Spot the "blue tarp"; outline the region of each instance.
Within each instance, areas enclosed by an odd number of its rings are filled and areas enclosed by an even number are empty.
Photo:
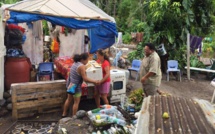
[[[8,21],[8,23],[19,23],[30,22],[40,20],[46,20],[56,25],[64,26],[69,28],[78,29],[88,29],[88,31],[90,39],[91,46],[90,53],[92,53],[96,52],[96,50],[100,49],[104,49],[109,47],[114,44],[115,40],[115,36],[117,36],[117,33],[116,24],[114,23],[102,20],[89,20],[87,21],[83,20],[79,20],[72,18],[68,18],[52,16],[47,15],[35,14],[20,12],[11,11],[10,14],[10,18]]]

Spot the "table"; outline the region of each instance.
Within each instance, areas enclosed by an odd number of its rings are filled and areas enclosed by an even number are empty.
[[[56,67],[56,71],[59,73],[66,79],[68,78],[70,70],[71,67],[74,62],[73,59],[70,58],[72,57],[66,56],[62,57],[59,57],[55,59],[54,63]]]
[[[202,68],[190,67],[190,70],[202,71],[206,72],[215,73],[215,70],[206,69]],[[184,68],[187,69],[187,67]]]

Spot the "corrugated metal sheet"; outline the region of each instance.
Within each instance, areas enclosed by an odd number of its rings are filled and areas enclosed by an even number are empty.
[[[115,22],[114,18],[108,15],[88,0],[25,0],[27,1],[22,1],[8,8],[10,10],[25,12],[36,13],[44,14],[49,15],[64,17],[68,17],[84,19],[100,19],[109,20]]]
[[[207,120],[205,115],[203,111],[198,103],[192,99],[188,99],[170,96],[153,96],[145,99],[142,107],[140,117],[139,116],[137,128],[135,133],[138,134],[148,134],[146,133],[153,134],[215,134],[215,130],[213,125]],[[162,116],[164,112],[168,113],[170,117],[168,119],[164,119]],[[149,113],[149,119],[144,121],[141,120],[147,117],[143,117],[148,113]],[[148,131],[144,130],[142,129],[148,129]],[[148,127],[143,127],[143,126],[147,126]]]

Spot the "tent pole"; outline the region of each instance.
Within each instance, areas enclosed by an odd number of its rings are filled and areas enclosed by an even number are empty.
[[[117,56],[118,50],[117,52],[118,46],[118,42],[116,42],[116,35],[115,38],[116,50],[115,59]],[[118,69],[118,61],[116,59],[116,69]]]
[[[6,53],[6,50],[4,44],[4,33],[5,35],[4,28],[4,24],[3,20],[4,16],[4,12],[2,8],[0,8],[0,100],[3,99],[4,87],[4,57]]]
[[[187,77],[189,81],[190,79],[190,35],[191,34],[187,33]]]

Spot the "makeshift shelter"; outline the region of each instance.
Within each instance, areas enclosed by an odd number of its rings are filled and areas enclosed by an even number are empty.
[[[24,0],[13,5],[6,9],[10,11],[10,19],[6,22],[11,23],[17,23],[30,22],[40,20],[46,20],[56,25],[64,26],[69,28],[78,29],[88,29],[88,33],[90,38],[91,47],[90,52],[93,53],[98,49],[102,48],[103,49],[107,48],[114,44],[115,38],[117,35],[117,31],[116,27],[115,20],[100,9],[88,0]],[[1,14],[0,31],[0,61],[0,99],[4,98],[3,97],[4,81],[4,57],[5,53],[4,40],[4,25],[2,22],[3,17],[3,13],[1,10]]]

